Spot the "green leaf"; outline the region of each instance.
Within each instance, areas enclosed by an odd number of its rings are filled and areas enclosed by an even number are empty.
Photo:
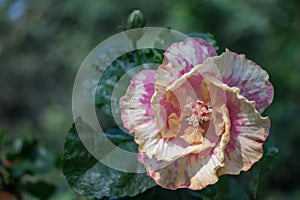
[[[214,186],[216,188],[217,194],[214,198],[211,199],[215,200],[249,200],[249,196],[247,194],[244,190],[242,186],[232,177],[228,175],[222,175],[219,180]]]
[[[92,198],[99,198],[115,196],[120,197],[130,196],[131,197],[136,195],[155,185],[153,180],[145,174],[138,174],[121,172],[110,168],[100,162],[92,156],[84,146],[81,141],[76,130],[75,126],[74,124],[67,135],[63,158],[63,172],[69,184],[73,190],[79,194]],[[114,140],[116,144],[125,148],[136,151],[133,139],[130,142],[129,137],[120,135],[117,131],[117,136],[112,136],[113,132],[107,134],[110,139]],[[91,131],[91,128],[86,124],[81,121],[82,125],[86,127],[87,131]]]
[[[260,176],[262,177],[264,175],[273,168],[276,163],[278,158],[279,152],[278,148],[274,147],[268,140],[264,145],[264,154],[261,161],[261,169]]]
[[[264,152],[263,156],[260,161],[255,164],[249,171],[241,175],[241,178],[243,178],[243,180],[248,180],[243,182],[244,186],[249,194],[255,199],[256,199],[260,181],[266,173],[272,169],[276,162],[278,158],[278,149],[275,147],[267,140],[264,144],[263,146]]]
[[[42,200],[46,200],[50,198],[54,193],[56,189],[56,188],[54,185],[47,183],[43,181],[38,181],[40,182],[32,183],[27,183],[23,185],[22,186],[23,189],[32,195]]]
[[[94,76],[87,80],[86,79],[85,85],[87,94],[91,94],[96,86],[96,92],[95,97],[89,95],[92,101],[96,100],[95,101],[97,107],[101,109],[105,114],[112,116],[112,110],[110,106],[112,101],[118,101],[118,99],[113,99],[112,94],[115,87],[118,82],[123,75],[130,70],[138,66],[139,70],[146,69],[152,69],[152,65],[145,65],[148,63],[161,63],[163,58],[162,54],[162,50],[152,49],[139,49],[137,51],[140,56],[140,59],[143,65],[139,65],[135,52],[129,52],[123,55],[116,60],[113,61],[105,70],[101,68],[104,64],[101,64],[101,60],[99,60],[99,64],[94,64],[92,67],[97,71],[102,73],[100,80],[95,80]],[[128,88],[130,81],[128,81],[127,85],[122,86]],[[132,76],[135,74],[129,74]],[[124,93],[127,91],[125,89]]]
[[[17,140],[11,141],[11,152],[7,152],[6,159],[13,162],[14,164],[7,168],[13,178],[19,178],[26,174],[40,174],[45,173],[52,169],[54,165],[54,157],[53,153],[46,149],[46,148],[39,144],[37,140],[27,139],[23,140],[19,139],[15,139]]]
[[[133,140],[133,136],[131,136],[125,133],[119,129],[117,128],[112,128],[106,131],[108,132],[105,133],[106,137],[108,137],[112,143],[113,141],[113,143],[118,146],[119,145],[125,142],[132,142]]]
[[[217,194],[216,189],[214,185],[208,185],[207,187],[201,190],[197,191],[197,193],[201,195],[203,198],[204,199],[213,199],[216,195]]]
[[[186,200],[184,199],[193,200],[200,200],[204,199],[203,196],[198,193],[198,191],[195,191],[183,188],[175,190],[173,190],[165,189],[159,186],[156,186],[136,196],[131,198],[126,197],[124,198],[119,199],[122,200],[163,200],[167,199],[176,200]]]

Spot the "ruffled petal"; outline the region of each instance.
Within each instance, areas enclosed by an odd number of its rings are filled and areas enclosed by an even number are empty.
[[[165,58],[163,63],[167,64],[171,64],[171,66],[175,68],[178,74],[178,75],[182,75],[188,72],[195,66],[199,64],[201,64],[209,57],[215,56],[217,55],[214,48],[210,45],[204,40],[199,38],[188,38],[182,42],[177,43],[177,42],[173,43],[165,52],[164,55]]]
[[[223,83],[219,83],[215,81],[210,83],[226,91],[226,105],[229,113],[231,125],[230,132],[230,139],[225,149],[225,155],[224,166],[218,170],[218,175],[227,174],[238,174],[242,171],[246,171],[256,162],[261,158],[263,154],[263,150],[262,146],[268,135],[270,126],[270,120],[266,117],[261,117],[258,111],[256,111],[254,102],[248,100],[240,94],[240,90],[234,87],[232,88]]]
[[[195,190],[199,190],[205,187],[210,184],[213,184],[218,181],[217,170],[224,166],[224,150],[229,140],[229,135],[230,123],[228,113],[224,105],[222,109],[224,112],[223,119],[224,123],[223,132],[214,148],[210,150],[209,154],[203,158],[200,154],[190,154],[170,162],[158,161],[154,156],[151,159],[144,154],[139,154],[139,159],[144,165],[147,171],[148,175],[152,177],[156,182],[158,184],[165,188],[172,189],[183,188],[187,188]]]
[[[158,161],[172,161],[174,160],[192,153],[197,153],[201,154],[201,157],[205,157],[209,150],[211,150],[216,144],[223,130],[222,120],[220,110],[221,107],[225,101],[225,95],[219,90],[215,90],[210,92],[210,94],[220,101],[218,102],[211,102],[211,106],[213,107],[212,117],[210,121],[206,123],[203,123],[205,131],[203,129],[203,136],[205,133],[205,137],[196,136],[187,131],[190,125],[185,120],[186,116],[181,116],[180,122],[181,127],[179,131],[176,128],[176,132],[172,138],[163,137],[162,130],[160,127],[156,134],[151,134],[140,132],[136,132],[136,140],[139,145],[139,150],[144,153],[149,157],[155,156]],[[194,76],[195,71],[193,69],[178,80],[170,87],[167,89],[174,92],[178,99],[179,103],[178,109],[183,110],[185,105],[191,100],[195,101],[199,98],[202,98],[201,94],[197,98],[198,92],[192,92],[195,90],[201,91],[201,83],[203,82],[201,76]],[[155,98],[152,98],[152,108],[154,109],[156,121],[167,115],[159,110],[165,111],[159,100],[157,103]],[[183,120],[182,117],[185,117]]]
[[[139,159],[144,165],[149,175],[161,186],[169,189],[186,188],[198,190],[215,183],[221,174],[238,174],[249,169],[252,165],[260,159],[263,153],[262,145],[268,136],[270,124],[269,119],[262,117],[258,111],[262,112],[272,102],[274,90],[268,79],[268,74],[252,61],[246,59],[244,55],[238,55],[227,50],[221,56],[217,56],[213,48],[201,39],[189,38],[182,42],[173,44],[164,52],[165,59],[157,71],[145,70],[134,76],[125,96],[120,99],[121,115],[124,125],[131,133],[135,132],[135,140],[139,145]],[[191,105],[190,101],[200,101],[210,109],[208,118],[204,120],[197,114],[203,110],[193,110],[193,116],[199,116],[196,122],[184,108],[185,104]],[[197,128],[197,122],[200,123],[201,128]],[[190,121],[194,122],[192,127]]]
[[[155,79],[155,75],[156,71],[152,70],[143,70],[134,76],[129,87],[128,88],[126,94],[121,98],[119,102],[121,113],[121,118],[123,122],[124,127],[128,129],[131,134],[137,131],[142,132],[153,132],[156,128],[155,123],[155,119],[153,110],[151,106],[151,99],[154,92]]]
[[[119,105],[120,103],[121,116],[124,127],[128,129],[130,133],[134,133],[135,142],[139,144],[139,152],[145,152],[149,157],[156,156],[160,160],[171,161],[192,152],[199,152],[206,148],[210,148],[215,145],[211,143],[208,140],[204,141],[205,145],[200,146],[190,146],[179,137],[175,139],[170,140],[162,138],[160,131],[156,125],[154,114],[154,112],[150,103],[153,92],[154,94],[155,71],[149,70],[144,70],[134,76],[129,87],[128,88],[126,94],[120,100]]]
[[[212,57],[217,55],[214,48],[210,45],[204,40],[199,38],[188,38],[183,41],[174,43],[165,51],[164,56],[164,61],[160,66],[157,71],[157,84],[166,86],[171,84],[173,82],[189,71],[198,64],[202,64],[208,57]]]
[[[150,135],[145,135],[146,132],[142,133],[138,131],[135,135],[135,139],[139,146],[139,151],[145,153],[149,157],[155,156],[158,161],[172,161],[185,156],[192,153],[201,153],[201,156],[206,155],[208,150],[212,149],[216,144],[205,138],[203,138],[202,144],[190,145],[184,139],[179,136],[177,136],[172,140],[161,138],[160,134],[156,134],[156,136]]]
[[[259,66],[251,60],[246,59],[244,55],[239,55],[233,52],[227,50],[223,54],[207,60],[206,64],[212,65],[211,60],[215,64],[222,78],[224,83],[231,87],[236,87],[240,89],[240,93],[249,100],[256,102],[255,107],[259,112],[263,112],[264,109],[270,105],[273,99],[274,94],[274,90],[272,84],[268,81],[269,77],[266,71],[265,71]]]
[[[180,128],[178,124],[180,124],[180,121],[175,121],[172,119],[180,118],[181,113],[176,104],[175,106],[176,100],[170,101],[166,95],[166,88],[179,78],[189,71],[195,66],[204,62],[205,59],[211,56],[215,56],[216,54],[214,48],[207,43],[202,39],[198,38],[187,38],[182,42],[174,43],[166,50],[164,54],[165,58],[162,65],[158,69],[156,75],[155,92],[153,96],[151,104],[155,111],[156,122],[160,130],[162,135],[170,138],[176,135]]]

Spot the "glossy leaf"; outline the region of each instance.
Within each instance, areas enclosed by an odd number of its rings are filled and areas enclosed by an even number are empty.
[[[227,175],[223,175],[225,176],[221,176],[219,181],[214,185],[215,189],[216,187],[217,195],[210,199],[217,200],[249,200],[249,196],[247,194],[244,190],[242,186],[234,179],[234,177]]]
[[[40,174],[45,173],[51,170],[54,165],[54,157],[53,153],[48,150],[44,147],[38,144],[36,140],[25,140],[21,145],[21,151],[19,152],[13,152],[12,154],[8,154],[8,160],[10,160],[14,162],[14,164],[10,167],[9,168],[10,171],[12,176],[16,178],[20,177],[25,174]]]
[[[77,133],[75,126],[73,125],[68,134],[66,140],[63,158],[63,172],[69,184],[74,191],[81,195],[94,198],[114,197],[112,196],[121,197],[129,196],[131,197],[136,195],[155,185],[153,180],[145,174],[138,174],[121,172],[110,168],[101,163],[91,155],[82,143]],[[113,141],[126,149],[133,151],[137,151],[133,138],[130,142],[127,137],[120,136],[112,137],[114,133],[112,132],[108,134]],[[85,124],[88,132],[92,130]]]
[[[111,116],[112,115],[111,102],[114,101],[118,101],[118,99],[113,99],[112,94],[116,84],[123,75],[131,69],[138,67],[142,70],[143,69],[151,69],[152,65],[140,65],[137,59],[135,52],[130,52],[123,55],[116,60],[111,63],[106,69],[102,69],[103,63],[102,65],[100,60],[99,63],[92,66],[95,70],[95,73],[102,73],[100,80],[96,80],[92,77],[85,82],[86,92],[91,99],[91,101],[95,101],[97,107],[101,109],[104,113]],[[163,58],[161,50],[153,49],[141,49],[136,51],[139,56],[142,64],[153,63],[161,63]],[[96,86],[96,92],[95,97],[89,95],[93,92]],[[118,112],[118,109],[114,110]],[[129,80],[127,85],[129,85]],[[117,112],[113,114],[118,114]]]
[[[243,183],[248,193],[255,199],[256,199],[259,186],[260,182],[263,177],[268,171],[272,169],[276,162],[278,157],[278,149],[272,145],[269,141],[266,141],[263,146],[264,150],[264,154],[260,161],[253,166],[249,171],[242,174],[240,178],[244,180],[240,181]]]
[[[171,190],[165,189],[159,186],[156,186],[134,197],[131,198],[127,197],[119,199],[121,200],[163,200],[167,199],[176,200],[186,200],[184,199],[193,200],[204,200],[203,196],[196,191],[191,190],[187,189],[183,189]]]

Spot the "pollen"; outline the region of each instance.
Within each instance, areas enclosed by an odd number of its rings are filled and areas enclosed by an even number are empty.
[[[193,103],[189,103],[185,105],[185,108],[189,110],[191,114],[190,116],[186,118],[186,120],[190,126],[197,127],[201,125],[202,123],[207,121],[211,119],[210,118],[212,111],[212,107],[207,103],[202,102],[204,101],[198,100],[197,101]]]

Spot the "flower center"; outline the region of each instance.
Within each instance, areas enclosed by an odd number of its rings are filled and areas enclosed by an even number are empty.
[[[185,105],[185,108],[189,110],[190,116],[186,118],[186,121],[189,123],[187,124],[194,126],[192,127],[197,127],[204,122],[210,120],[210,115],[211,117],[212,110],[211,106],[207,103],[206,104],[202,101],[201,100],[197,100],[196,103],[189,103]]]
[[[186,116],[185,121],[187,121],[188,127],[185,127],[184,134],[180,136],[180,137],[190,145],[198,145],[203,143],[205,138],[204,139],[205,129],[206,129],[208,124],[204,123],[211,119],[212,107],[207,103],[202,102],[204,101],[198,100],[194,103],[189,103],[184,106],[184,110],[185,116]]]

